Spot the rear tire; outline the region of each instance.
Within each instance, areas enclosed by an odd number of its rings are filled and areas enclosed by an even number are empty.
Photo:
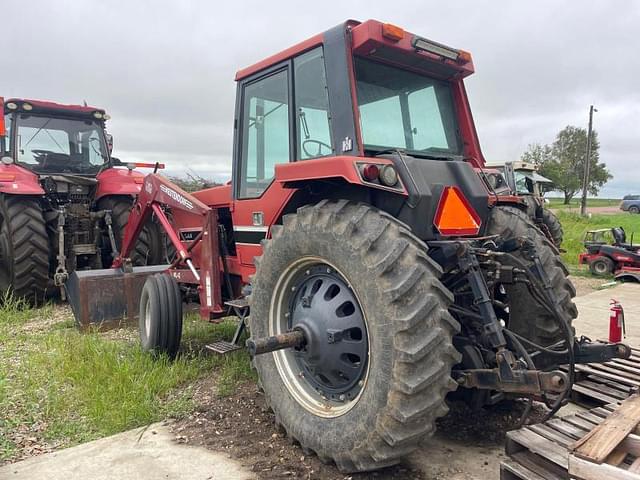
[[[255,357],[254,362],[267,401],[274,411],[277,423],[304,447],[315,451],[321,459],[334,461],[342,472],[368,471],[395,464],[418,447],[420,440],[435,431],[435,420],[448,412],[444,397],[457,386],[450,375],[452,367],[460,361],[460,355],[452,345],[452,338],[460,327],[447,310],[454,297],[439,281],[441,270],[427,255],[427,246],[394,218],[370,206],[346,201],[323,201],[316,205],[303,207],[283,218],[283,225],[272,227],[272,238],[264,242],[263,255],[255,260],[256,272],[252,282],[250,329],[255,338],[277,334],[295,325],[314,325],[317,332],[308,337],[314,339],[302,352],[284,350]],[[351,322],[364,321],[364,333],[334,341],[327,340],[329,329],[319,328],[324,324],[343,325],[342,332],[352,331]],[[364,358],[350,353],[337,355],[338,349],[353,349],[354,345],[339,345],[364,339],[368,340]],[[325,367],[344,355],[353,360],[352,370],[331,370]],[[328,377],[335,374],[354,381],[342,390],[330,389]],[[338,293],[328,293],[333,286],[305,282],[314,275],[339,285]],[[317,347],[326,358],[326,362],[314,361]],[[316,302],[322,300],[327,305],[326,310],[318,309]],[[329,300],[344,295],[332,308]],[[343,307],[350,304],[348,312]]]
[[[139,334],[143,350],[153,352],[157,354],[166,354],[171,358],[175,358],[179,348],[182,330],[182,301],[179,287],[175,279],[167,274],[156,274],[147,278],[141,294],[139,324]]]
[[[563,229],[561,223],[556,215],[551,211],[547,209],[543,209],[542,216],[543,223],[545,224],[550,234],[554,244],[559,248],[561,246],[563,239]]]
[[[161,263],[163,255],[161,237],[159,229],[157,225],[151,221],[148,221],[143,228],[134,249],[130,255],[133,266],[157,265]],[[125,229],[127,224],[130,211],[133,205],[133,199],[129,197],[120,197],[113,196],[102,198],[98,203],[98,210],[110,210],[112,213],[112,226],[118,251],[121,250]]]
[[[615,268],[615,264],[610,258],[603,256],[598,256],[589,263],[589,269],[592,274],[599,277],[607,276],[613,274]]]
[[[526,214],[515,208],[509,207],[495,207],[489,218],[486,235],[499,235],[501,239],[524,238],[532,239],[559,303],[559,312],[570,326],[577,313],[577,309],[572,300],[576,293],[575,288],[568,278],[568,271],[560,258],[558,250],[536,226]],[[508,328],[536,343],[547,346],[565,339],[565,335],[554,317],[535,301],[524,284],[504,284],[509,310]],[[523,252],[511,252],[527,263],[532,263],[525,258]],[[505,264],[511,263],[505,259]]]
[[[44,300],[49,281],[49,245],[46,226],[41,207],[36,199],[22,196],[0,195],[0,294],[2,298],[9,293],[19,299],[23,299],[33,305],[37,305]]]

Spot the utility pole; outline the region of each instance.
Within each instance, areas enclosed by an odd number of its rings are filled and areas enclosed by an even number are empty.
[[[589,182],[590,172],[590,162],[592,142],[592,131],[593,115],[594,111],[597,112],[593,105],[590,106],[589,117],[587,144],[586,157],[585,161],[583,182],[582,189],[581,214],[584,217],[587,213],[586,209],[587,205],[587,194]]]

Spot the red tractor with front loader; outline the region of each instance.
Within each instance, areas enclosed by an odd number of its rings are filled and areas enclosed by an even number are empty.
[[[394,464],[417,448],[420,440],[434,432],[436,419],[446,414],[448,396],[454,393],[477,408],[507,396],[544,400],[555,413],[570,392],[575,364],[630,356],[630,349],[622,344],[592,343],[575,337],[571,322],[576,317],[575,292],[556,248],[528,217],[518,199],[493,194],[477,172],[484,164],[463,81],[474,70],[470,54],[374,20],[363,22],[349,21],[238,72],[232,182],[190,194],[155,173],[148,175],[133,209],[120,253],[111,270],[74,273],[69,283],[72,308],[81,324],[101,323],[113,317],[138,317],[143,348],[172,358],[179,352],[184,302],[199,301],[201,318],[215,323],[230,315],[238,316],[238,327],[233,339],[208,345],[219,354],[241,348],[243,329],[249,328],[248,348],[263,391],[279,425],[295,440],[344,472],[366,471]],[[176,251],[170,266],[133,268],[130,256],[142,227],[154,215]]]
[[[78,270],[107,268],[117,255],[131,207],[142,186],[144,175],[135,171],[135,167],[155,165],[138,164],[124,164],[111,156],[112,138],[105,132],[105,122],[110,118],[102,108],[14,98],[5,100],[0,96],[0,299],[10,294],[33,303],[40,303],[48,293],[62,288],[71,273]],[[132,255],[135,264],[157,263],[161,260],[162,248],[159,232],[150,221],[143,229]]]

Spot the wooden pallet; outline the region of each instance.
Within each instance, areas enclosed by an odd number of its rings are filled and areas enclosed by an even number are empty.
[[[640,428],[636,427],[602,464],[595,464],[572,454],[573,447],[579,440],[586,436],[607,418],[618,408],[619,404],[610,404],[560,418],[555,418],[541,424],[527,426],[515,431],[507,432],[506,451],[509,458],[501,463],[500,480],[562,480],[572,478],[580,478],[584,480],[618,479],[623,480],[640,480],[640,476],[634,471],[640,467]]]
[[[628,359],[616,359],[600,364],[576,365],[576,376],[572,391],[572,401],[588,408],[614,403],[619,403],[640,390],[640,350],[632,348],[632,356]]]

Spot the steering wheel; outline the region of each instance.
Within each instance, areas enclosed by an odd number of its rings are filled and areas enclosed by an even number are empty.
[[[50,152],[52,151],[41,149],[35,149],[30,151],[32,151],[36,156],[41,157],[45,156],[53,152]]]
[[[46,165],[48,155],[54,152],[52,152],[48,150],[39,149],[30,150],[34,155],[35,153],[34,160],[43,167]]]
[[[302,144],[302,148],[305,154],[309,157],[317,157],[322,156],[322,148],[324,147],[329,150],[330,154],[332,151],[332,147],[326,143],[318,140],[312,139],[305,139]],[[318,146],[316,153],[310,153],[307,149],[307,144],[314,144]]]

